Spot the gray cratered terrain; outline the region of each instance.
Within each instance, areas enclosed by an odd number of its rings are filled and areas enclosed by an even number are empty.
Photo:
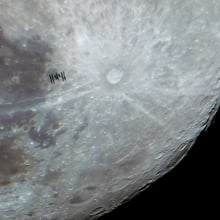
[[[209,123],[219,106],[220,88],[220,0],[214,0],[95,0],[13,0],[0,0],[0,182],[0,220],[79,220],[92,219],[109,211],[134,195],[174,167],[183,157],[201,132]],[[58,80],[51,84],[49,76],[65,71],[66,81]]]

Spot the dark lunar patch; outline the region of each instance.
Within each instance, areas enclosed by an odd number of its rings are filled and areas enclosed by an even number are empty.
[[[17,123],[15,124],[19,127],[25,126],[24,125],[29,123],[30,119],[32,119],[36,114],[36,112],[29,110],[25,111],[18,111],[13,114],[13,121]]]
[[[45,101],[46,92],[49,84],[48,77],[46,73],[46,65],[50,61],[48,56],[52,54],[52,50],[49,44],[43,41],[40,36],[35,36],[31,38],[24,38],[13,41],[7,39],[0,26],[0,75],[1,79],[0,90],[0,124],[3,129],[3,133],[0,133],[0,138],[4,138],[4,134],[12,135],[13,129],[17,127],[23,129],[16,132],[27,132],[27,134],[39,147],[44,148],[54,145],[57,139],[57,136],[64,132],[63,130],[58,130],[60,126],[59,121],[54,114],[48,113],[43,121],[42,126],[36,123],[32,123],[36,118],[37,112],[29,110],[23,110],[24,108],[28,109],[32,104],[35,108],[39,102]]]
[[[37,97],[44,97],[45,90],[44,88],[46,76],[45,73],[45,65],[49,60],[48,55],[52,53],[52,49],[50,47],[46,42],[42,41],[39,36],[29,39],[20,39],[13,42],[7,39],[4,34],[0,28],[0,68],[1,86],[0,84],[1,99],[3,99],[3,104],[9,102],[21,102],[27,99],[34,99]],[[36,102],[40,101],[37,98]]]
[[[58,136],[65,132],[65,130],[63,129],[59,129],[60,127],[59,121],[55,114],[54,114],[51,112],[50,112],[45,117],[43,125],[39,127],[39,128],[35,126],[31,127],[31,128],[28,133],[29,137],[38,144],[37,147],[43,148],[47,148],[56,144],[56,139],[57,141]]]
[[[29,125],[36,114],[36,112],[29,110],[25,111],[19,111],[12,113],[0,113],[0,125],[4,127],[3,128],[2,132],[10,134],[10,133],[13,129],[17,127],[19,128],[27,126],[26,127],[26,129],[28,129],[27,125]],[[0,134],[1,136],[1,132]]]
[[[55,145],[55,136],[54,138],[53,133],[48,132],[44,131],[45,130],[40,128],[38,131],[35,127],[32,127],[29,132],[29,137],[38,144],[37,147],[43,148],[47,148],[52,145]]]
[[[7,185],[11,183],[11,178],[15,175],[19,173],[22,173],[27,171],[27,168],[24,163],[25,163],[26,154],[20,149],[17,149],[16,146],[14,139],[10,138],[5,138],[7,139],[1,139],[0,142],[0,186],[3,185]]]

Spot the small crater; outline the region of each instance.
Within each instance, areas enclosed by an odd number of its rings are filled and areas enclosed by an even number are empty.
[[[75,194],[69,201],[70,204],[75,204],[75,205],[83,203],[93,198],[96,193],[97,189],[97,187],[95,186],[90,186],[86,187],[80,191]]]
[[[30,211],[27,213],[27,217],[28,216],[32,217],[34,214],[32,211]]]
[[[97,217],[102,215],[108,212],[106,210],[104,207],[99,207],[95,209],[90,213],[90,216],[96,216]]]
[[[108,82],[111,84],[118,84],[121,80],[123,77],[124,73],[121,71],[117,69],[112,69],[112,70],[108,72],[107,77],[106,77]]]
[[[97,189],[97,187],[95,186],[89,186],[85,189],[93,191]]]
[[[69,200],[70,204],[78,204],[83,202],[82,198],[78,195],[75,196]]]

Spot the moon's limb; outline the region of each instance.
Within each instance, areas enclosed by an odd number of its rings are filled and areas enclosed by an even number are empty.
[[[220,1],[196,0],[153,0],[134,0],[130,1],[116,0],[109,1],[95,0],[56,0],[11,1],[2,0],[0,4],[0,74],[1,78],[0,91],[0,211],[2,220],[15,219],[90,219],[109,211],[114,207],[167,172],[179,162],[193,144],[199,134],[207,125],[219,107],[220,93],[220,50],[219,17]],[[55,84],[50,83],[49,74],[65,71],[66,81],[57,80]]]

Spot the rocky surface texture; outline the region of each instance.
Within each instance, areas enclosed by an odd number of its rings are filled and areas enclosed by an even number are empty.
[[[181,160],[201,132],[208,124],[219,107],[220,89],[220,2],[216,0],[133,0],[129,1],[119,0],[106,1],[102,0],[23,0],[19,1],[1,0],[0,5],[0,189],[0,220],[77,220],[92,219],[109,211],[142,190],[173,167]],[[58,80],[52,85],[49,75],[65,71],[66,81]]]

